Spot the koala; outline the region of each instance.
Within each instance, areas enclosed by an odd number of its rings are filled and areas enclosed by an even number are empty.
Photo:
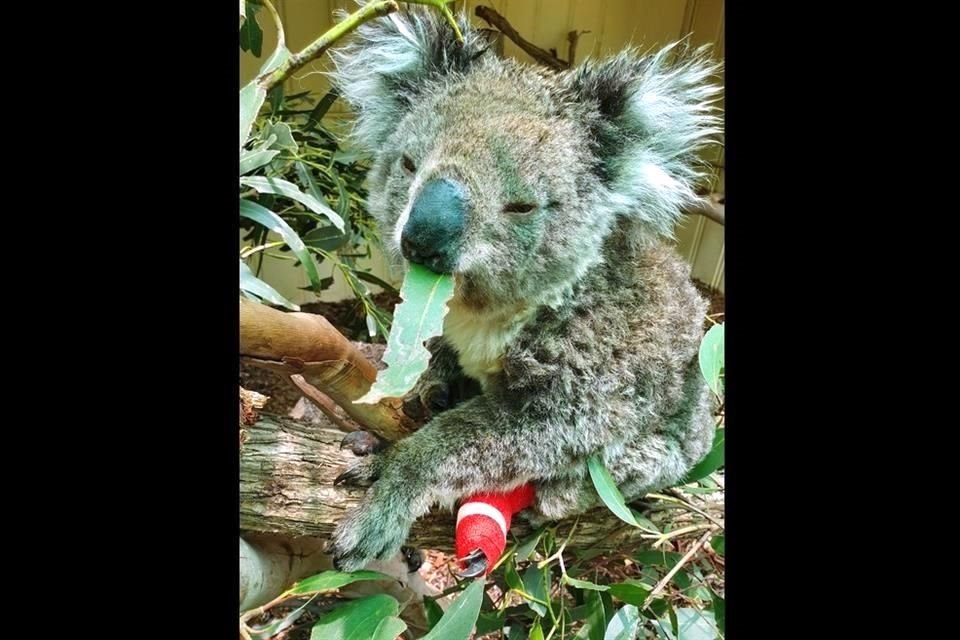
[[[706,172],[696,154],[721,131],[715,103],[721,88],[710,81],[719,68],[704,49],[674,45],[644,56],[631,49],[611,58],[559,72],[497,57],[485,36],[460,14],[461,43],[437,11],[413,6],[363,25],[334,55],[333,84],[356,114],[352,141],[372,154],[368,204],[390,255],[453,277],[455,288],[441,336],[429,344],[433,356],[406,407],[427,420],[416,433],[382,448],[370,449],[338,478],[338,483],[368,488],[361,505],[340,521],[329,546],[337,568],[350,571],[398,552],[414,522],[436,504],[452,508],[464,496],[535,483],[536,501],[524,515],[536,523],[570,517],[600,504],[585,462],[598,454],[628,501],[679,482],[711,449],[715,430],[714,399],[697,365],[707,305],[690,281],[689,268],[669,243],[673,229]]]

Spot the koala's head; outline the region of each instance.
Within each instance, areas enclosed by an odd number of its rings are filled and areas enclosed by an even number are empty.
[[[347,45],[334,52],[334,84],[357,114],[353,141],[373,153],[374,163],[369,176],[370,212],[379,220],[386,245],[395,254],[456,278],[458,296],[478,307],[542,300],[573,283],[602,257],[603,244],[618,220],[626,220],[631,240],[670,234],[683,208],[695,198],[695,183],[701,176],[695,154],[717,130],[711,102],[720,89],[707,81],[718,68],[701,49],[668,64],[670,48],[645,58],[628,51],[614,58],[558,73],[497,58],[482,33],[470,28],[465,15],[458,19],[465,40],[460,43],[438,11],[413,8],[364,24]]]

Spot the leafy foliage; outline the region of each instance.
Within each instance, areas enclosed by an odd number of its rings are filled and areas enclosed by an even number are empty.
[[[239,191],[241,207],[240,228],[246,231],[243,239],[248,245],[240,254],[250,270],[241,277],[241,293],[256,300],[289,308],[294,306],[260,278],[264,258],[290,260],[303,267],[309,279],[308,289],[318,295],[333,284],[333,272],[338,272],[365,309],[370,338],[385,339],[391,324],[391,315],[374,303],[370,283],[391,292],[393,287],[360,267],[357,260],[370,258],[372,245],[378,242],[377,231],[365,208],[366,192],[362,185],[368,168],[364,158],[345,152],[336,132],[324,125],[324,117],[338,97],[332,92],[319,97],[308,92],[285,96],[282,85],[267,94],[255,78],[240,91],[240,168]],[[241,48],[258,55],[262,34],[256,20],[257,3],[247,2],[240,40]],[[258,78],[279,66],[291,53],[279,47],[262,66]],[[330,277],[321,277],[320,268],[329,265]],[[268,236],[279,236],[279,243]]]

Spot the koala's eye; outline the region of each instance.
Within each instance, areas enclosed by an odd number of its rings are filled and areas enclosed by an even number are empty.
[[[503,211],[506,213],[512,213],[525,214],[535,210],[535,205],[528,203],[510,203],[504,206]]]
[[[412,159],[408,155],[404,154],[402,158],[402,165],[405,171],[411,174],[416,173],[416,166]]]

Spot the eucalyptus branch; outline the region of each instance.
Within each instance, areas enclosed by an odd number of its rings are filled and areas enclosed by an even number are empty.
[[[320,36],[300,52],[290,55],[277,69],[262,77],[258,81],[262,89],[268,92],[285,81],[290,75],[327,51],[334,43],[366,22],[372,19],[384,16],[399,10],[397,3],[393,0],[382,0],[384,1],[370,3],[355,12]]]
[[[257,0],[257,3],[265,6],[271,16],[277,31],[277,49],[285,48],[285,34],[280,15],[270,0]]]
[[[383,0],[365,5],[331,28],[298,53],[292,54],[276,69],[258,80],[262,89],[268,92],[285,81],[295,72],[322,55],[337,41],[356,29],[362,24],[370,20],[388,15],[399,10],[396,0]],[[463,42],[463,36],[450,9],[443,0],[405,0],[410,3],[431,6],[439,10],[454,30],[458,41]],[[284,45],[283,30],[279,23],[279,17],[269,0],[261,0],[271,11],[278,28],[278,49]]]

